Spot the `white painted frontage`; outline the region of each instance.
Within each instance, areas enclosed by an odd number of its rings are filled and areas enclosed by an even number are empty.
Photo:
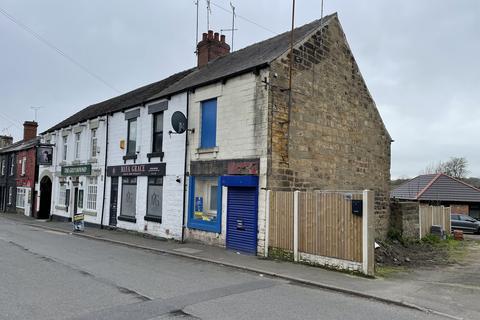
[[[164,111],[163,124],[163,148],[164,156],[163,161],[166,165],[166,174],[163,178],[162,217],[162,223],[144,220],[147,209],[147,198],[148,176],[137,176],[136,199],[136,222],[123,221],[118,219],[121,214],[122,204],[122,177],[119,177],[118,200],[117,206],[117,227],[123,229],[146,233],[156,236],[181,240],[182,234],[183,210],[184,170],[185,160],[185,143],[186,133],[180,134],[169,134],[173,129],[171,123],[171,116],[176,111],[186,112],[187,94],[183,93],[173,96],[168,102],[168,109]],[[137,118],[137,160],[122,160],[126,153],[126,148],[122,149],[120,143],[127,140],[127,121],[123,112],[117,112],[109,117],[109,137],[107,166],[160,163],[160,158],[156,157],[148,160],[147,154],[152,152],[153,134],[153,115],[148,113],[148,106],[154,103],[125,110],[126,112],[138,109],[140,114]],[[108,225],[110,212],[111,182],[111,177],[107,177],[106,183],[104,225]]]
[[[229,79],[225,83],[219,82],[204,87],[196,88],[194,92],[189,94],[189,113],[188,122],[189,128],[195,129],[194,133],[190,133],[188,137],[187,168],[190,168],[191,161],[204,160],[251,159],[260,158],[259,179],[258,210],[258,243],[257,248],[258,254],[263,254],[265,237],[266,201],[267,160],[268,122],[268,92],[260,81],[269,75],[267,70],[262,70],[259,75],[248,73]],[[217,148],[212,152],[199,151],[201,132],[201,102],[217,97],[217,121],[216,142]],[[226,246],[227,187],[222,187],[222,196],[221,233],[208,232],[186,227],[186,238],[221,246]],[[188,218],[188,208],[189,196],[185,202],[186,221]],[[189,187],[187,182],[186,192],[188,193]]]
[[[90,120],[52,132],[41,135],[41,142],[55,144],[53,151],[52,166],[40,165],[38,181],[35,186],[37,193],[37,210],[39,210],[41,196],[40,187],[40,183],[45,176],[48,176],[52,182],[51,214],[57,217],[69,219],[73,216],[74,204],[74,189],[83,190],[83,204],[78,207],[77,212],[83,212],[85,216],[85,221],[89,223],[100,224],[102,211],[103,197],[103,190],[105,175],[104,169],[106,117],[101,117]],[[91,165],[91,174],[88,176],[82,175],[78,177],[78,184],[74,182],[76,178],[68,176],[62,176],[61,171],[62,166],[70,166],[72,165]],[[70,191],[70,200],[67,206],[63,199],[63,195],[60,194],[63,188]],[[93,151],[92,140],[92,130],[95,130],[96,144],[96,152]],[[67,142],[67,151],[66,158],[64,161],[64,137]],[[79,149],[76,153],[76,144],[75,140],[78,133],[80,139],[78,145]],[[91,193],[89,198],[88,192],[96,189],[96,197]],[[89,199],[90,208],[87,207],[87,199]],[[93,185],[91,181],[97,181]]]

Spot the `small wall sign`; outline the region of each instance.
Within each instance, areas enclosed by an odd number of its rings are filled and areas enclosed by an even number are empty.
[[[107,166],[107,176],[165,176],[166,168],[166,163],[156,163],[154,164],[139,164],[129,165]]]
[[[89,164],[87,165],[81,165],[63,166],[61,169],[61,175],[64,176],[78,176],[87,175],[85,176],[91,175],[91,165]]]

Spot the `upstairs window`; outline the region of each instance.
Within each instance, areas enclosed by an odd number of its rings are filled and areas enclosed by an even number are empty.
[[[67,159],[68,146],[67,142],[68,142],[67,136],[64,136],[63,139],[63,147],[62,158],[65,162]]]
[[[212,100],[203,101],[201,104],[201,135],[200,148],[212,148],[216,146],[216,137],[217,115],[217,99],[210,99]]]
[[[26,172],[26,161],[27,161],[26,157],[23,157],[21,161],[21,175],[24,176]]]
[[[14,175],[15,159],[13,155],[11,156],[10,167],[10,176],[13,176]]]
[[[154,153],[158,153],[162,152],[163,142],[163,112],[161,112],[153,114],[153,139],[152,152]]]
[[[128,132],[127,139],[127,155],[135,155],[136,151],[137,133],[137,118],[133,118],[128,120],[128,125],[127,134]]]
[[[97,156],[97,137],[96,133],[97,129],[92,129],[91,132],[91,158],[96,158]]]
[[[6,163],[5,165],[5,160],[2,160],[1,163],[1,174],[2,176],[5,175],[5,169]]]
[[[79,159],[80,158],[81,146],[81,133],[76,133],[75,136],[75,159]]]

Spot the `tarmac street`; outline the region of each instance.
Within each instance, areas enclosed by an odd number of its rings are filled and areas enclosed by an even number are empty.
[[[363,298],[320,289],[210,263],[113,244],[29,226],[6,219],[0,219],[0,319],[224,319],[445,319],[440,316]]]

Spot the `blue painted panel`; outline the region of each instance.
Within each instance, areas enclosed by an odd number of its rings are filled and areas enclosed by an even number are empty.
[[[228,187],[227,210],[227,229],[226,244],[227,248],[240,251],[247,253],[256,255],[257,251],[257,225],[258,215],[258,187]]]
[[[216,146],[216,137],[217,115],[217,102],[216,98],[211,100],[203,101],[201,105],[202,112],[201,117],[202,121],[201,126],[201,143],[200,148],[212,148]]]
[[[250,176],[246,175],[248,176],[222,176],[222,185],[225,186],[241,186],[248,187],[246,186],[256,187],[258,186],[258,182],[259,180],[258,176]]]

